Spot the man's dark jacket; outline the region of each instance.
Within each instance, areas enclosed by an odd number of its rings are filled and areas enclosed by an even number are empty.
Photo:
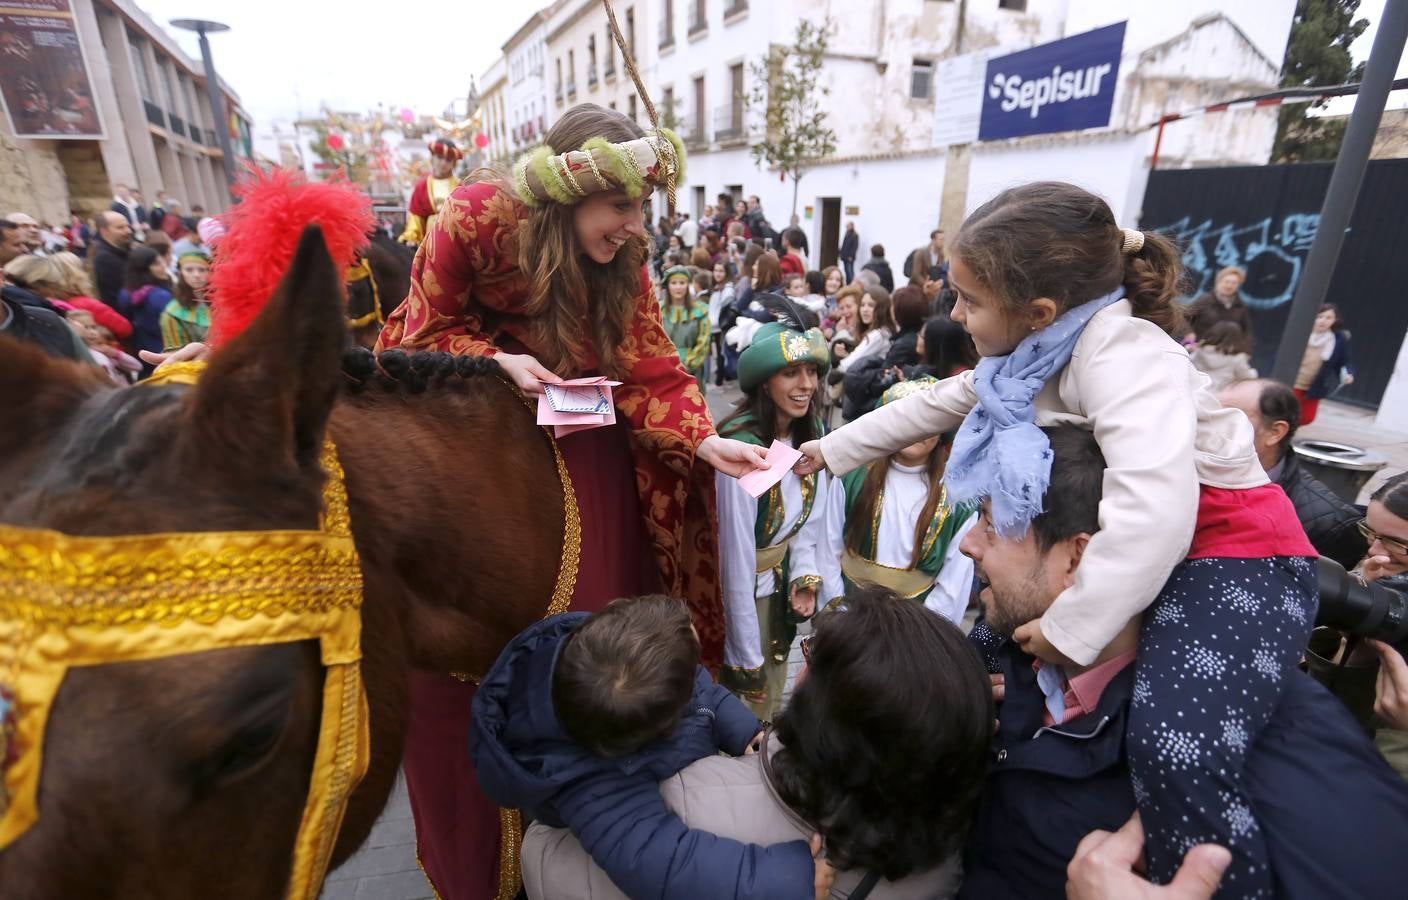
[[[100,299],[115,310],[119,308],[119,295],[123,286],[127,259],[130,251],[116,247],[98,236],[92,244],[92,257],[95,283],[94,287]]]
[[[1291,450],[1283,460],[1277,482],[1287,494],[1310,541],[1320,555],[1331,558],[1347,569],[1353,569],[1367,554],[1367,543],[1356,527],[1363,516],[1357,508],[1345,501],[1303,468],[1295,452]]]
[[[839,252],[839,258],[844,261],[855,262],[859,244],[859,234],[852,230],[846,232],[843,237]]]
[[[1044,700],[1032,668],[1033,659],[1007,640],[994,649],[975,638],[975,645],[1005,675],[1005,698],[998,710],[1000,727],[991,744],[989,772],[964,857],[965,879],[960,898],[1065,898],[1066,869],[1080,840],[1093,829],[1118,830],[1135,810],[1125,747],[1128,708],[1135,677],[1134,663],[1111,679],[1094,712],[1055,727],[1043,727]],[[1408,786],[1393,772],[1343,706],[1307,674],[1295,670],[1287,676],[1280,703],[1247,754],[1244,782],[1267,843],[1277,898],[1399,897],[1408,883],[1408,856],[1401,847],[1408,828]]]

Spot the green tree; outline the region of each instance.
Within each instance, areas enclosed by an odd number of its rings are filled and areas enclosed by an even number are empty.
[[[1361,0],[1299,0],[1293,21],[1279,84],[1284,88],[1332,86],[1361,80],[1364,66],[1353,64],[1350,47],[1369,25],[1366,19],[1355,17]],[[1333,159],[1337,156],[1346,125],[1344,119],[1334,120],[1308,115],[1312,107],[1324,104],[1290,104],[1281,106],[1272,161],[1291,162]]]
[[[762,112],[765,133],[750,149],[755,163],[777,169],[794,182],[792,213],[796,214],[799,183],[804,174],[820,160],[836,151],[836,134],[826,125],[826,116],[821,107],[821,99],[829,94],[829,88],[820,80],[820,72],[828,46],[831,24],[829,19],[817,25],[803,18],[798,23],[793,46],[773,45],[764,61],[750,64],[754,85],[746,99],[750,108]]]

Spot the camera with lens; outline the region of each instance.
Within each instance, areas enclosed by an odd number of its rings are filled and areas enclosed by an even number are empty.
[[[1318,562],[1319,608],[1316,625],[1332,627],[1352,635],[1383,641],[1408,656],[1408,595],[1376,583],[1364,584],[1331,559],[1321,557]]]

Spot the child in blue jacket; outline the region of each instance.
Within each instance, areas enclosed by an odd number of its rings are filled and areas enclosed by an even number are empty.
[[[722,751],[735,756],[749,752],[763,726],[746,706],[698,665],[699,643],[685,606],[673,598],[655,595],[615,600],[598,614],[569,613],[547,618],[524,631],[506,647],[475,693],[470,748],[483,792],[503,807],[521,809],[533,819],[571,830],[594,860],[629,897],[712,900],[814,897],[814,883],[825,866],[801,840],[769,846],[748,845],[689,828],[665,806],[657,784],[695,761]]]

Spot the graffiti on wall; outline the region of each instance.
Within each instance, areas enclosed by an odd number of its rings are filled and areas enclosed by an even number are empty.
[[[1189,299],[1211,289],[1217,272],[1228,266],[1239,267],[1249,274],[1242,290],[1243,300],[1254,309],[1270,309],[1291,301],[1320,220],[1319,213],[1292,213],[1279,218],[1267,216],[1247,225],[1206,219],[1196,224],[1188,217],[1149,229],[1167,235],[1184,248],[1183,262],[1189,274],[1192,287]]]

